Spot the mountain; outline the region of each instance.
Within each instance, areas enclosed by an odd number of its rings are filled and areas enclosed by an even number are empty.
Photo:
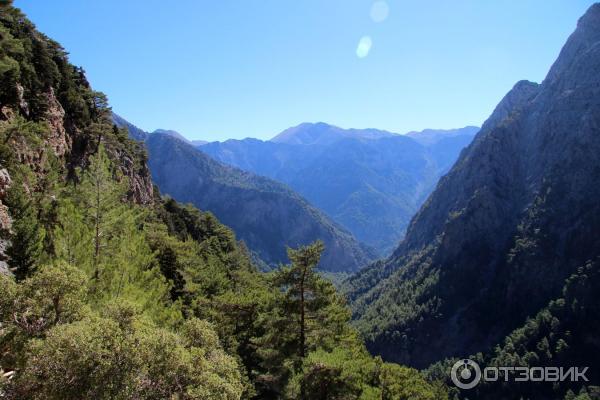
[[[468,126],[460,129],[438,130],[439,129],[426,129],[422,131],[411,131],[405,135],[424,145],[432,145],[437,143],[448,138],[463,136],[473,136],[479,131],[479,127],[472,126]]]
[[[411,218],[438,181],[439,177],[449,169],[465,146],[469,144],[477,128],[469,127],[446,132],[438,131],[438,139],[424,146],[415,139],[429,134],[415,134],[414,138],[376,130],[344,130],[324,123],[314,124],[303,124],[285,131],[269,142],[255,139],[233,140],[205,144],[198,148],[218,161],[277,180],[286,184],[351,232],[358,240],[376,248],[381,256],[389,254],[402,237]]]
[[[190,141],[181,134],[179,132],[172,130],[161,129],[157,129],[151,133],[156,134],[158,134],[170,136],[178,139],[187,143],[193,144],[192,143],[191,141]]]
[[[149,165],[153,179],[163,193],[170,195],[179,201],[192,203],[201,209],[210,211],[234,230],[241,239],[266,262],[271,265],[284,262],[287,258],[285,246],[295,247],[320,239],[325,243],[325,250],[320,266],[323,270],[331,272],[345,272],[356,271],[368,262],[372,257],[367,249],[362,247],[350,233],[336,224],[287,187],[275,181],[227,166],[215,161],[188,144],[164,134],[152,134],[146,142],[149,155]]]
[[[303,123],[297,126],[288,129],[282,132],[269,141],[276,143],[294,144],[313,145],[329,145],[341,139],[348,138],[364,139],[368,140],[373,139],[396,136],[396,134],[385,131],[374,129],[344,129],[321,122],[316,123]]]
[[[597,305],[573,302],[573,298],[591,300],[586,291],[598,289],[594,269],[600,258],[600,156],[600,4],[595,4],[583,15],[542,84],[519,81],[499,104],[471,143],[411,221],[405,238],[390,257],[361,271],[346,282],[357,325],[366,339],[370,351],[384,358],[423,367],[446,357],[463,357],[480,352],[491,352],[493,345],[501,344],[505,362],[539,365],[536,353],[547,360],[554,357],[551,365],[594,365],[600,357],[600,349],[591,320],[599,318]],[[552,327],[543,325],[535,330],[527,319],[542,311],[541,323],[547,320],[549,310],[566,321],[551,320]],[[537,332],[550,332],[563,326],[572,333],[537,337]],[[522,348],[506,336],[514,330],[523,344]],[[558,353],[568,344],[571,357],[561,358]],[[574,311],[587,306],[584,321]],[[525,358],[527,348],[534,353]]]
[[[113,112],[112,111],[111,116],[112,120],[115,125],[121,128],[126,128],[128,132],[130,137],[134,140],[139,141],[144,141],[148,138],[148,133],[124,119],[124,118]]]
[[[353,236],[284,185],[267,178],[224,165],[198,151],[186,141],[180,139],[170,131],[159,130],[146,135],[145,143],[149,157],[148,163],[153,179],[163,194],[167,194],[179,201],[193,204],[199,208],[213,213],[224,223],[232,228],[237,234],[261,260],[272,266],[287,261],[286,246],[295,247],[320,239],[326,244],[320,267],[325,272],[347,272],[356,271],[375,257],[372,250],[357,242]],[[119,122],[124,128],[132,125]]]
[[[126,128],[128,132],[130,137],[134,140],[139,141],[145,141],[151,134],[136,126],[128,121],[124,118],[117,114],[112,111],[111,116],[112,121],[115,125],[121,128]],[[202,140],[189,140],[182,135],[178,132],[173,130],[158,129],[151,133],[156,134],[163,134],[174,137],[195,146],[201,146],[209,142]]]

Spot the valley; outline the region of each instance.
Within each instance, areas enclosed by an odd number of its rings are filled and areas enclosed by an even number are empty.
[[[297,123],[272,137],[240,139],[237,131],[217,140],[171,129],[145,130],[153,114],[138,122],[117,110],[84,69],[73,64],[66,48],[42,32],[12,1],[0,1],[0,399],[107,400],[466,400],[470,399],[587,400],[600,399],[600,234],[600,3],[589,5],[542,81],[517,80],[481,125],[452,129],[427,129],[400,134],[378,129],[348,129],[324,122]],[[375,32],[360,39],[352,69],[384,55],[384,43]],[[379,24],[388,18],[390,7],[385,1],[372,4],[369,24]],[[238,77],[253,65],[235,64],[236,69],[217,68]],[[214,97],[215,105],[226,98],[207,88],[194,97]],[[216,24],[206,26],[240,39],[239,32]],[[139,101],[169,101],[146,93],[133,93]],[[116,80],[130,62],[110,64]],[[298,59],[275,46],[268,49],[299,63]],[[180,75],[164,76],[175,92]],[[490,371],[502,371],[503,379],[490,379]],[[211,56],[201,64],[214,73]],[[223,78],[219,90],[236,86]],[[151,48],[158,53],[171,50],[165,45]],[[203,76],[191,74],[190,82],[202,82]],[[314,70],[327,73],[326,60]]]

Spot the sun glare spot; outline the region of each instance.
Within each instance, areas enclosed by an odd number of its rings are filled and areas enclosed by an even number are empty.
[[[365,58],[369,53],[372,46],[372,41],[370,37],[368,36],[363,36],[359,41],[356,51],[356,55],[360,58]]]

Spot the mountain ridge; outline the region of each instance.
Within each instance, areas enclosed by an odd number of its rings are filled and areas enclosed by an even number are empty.
[[[454,135],[434,130],[436,138],[425,145],[406,135],[387,135],[382,137],[367,139],[334,134],[322,143],[300,144],[264,141],[256,139],[230,140],[205,144],[196,148],[219,161],[285,183],[354,234],[359,240],[377,249],[380,256],[387,255],[400,241],[411,217],[432,189],[437,181],[450,167],[460,152],[472,139],[472,133],[475,128],[468,127],[451,131]]]
[[[442,140],[462,135],[474,136],[480,129],[480,127],[468,125],[462,128],[448,129],[425,129],[421,131],[412,131],[405,134],[407,136],[424,145],[433,145]]]
[[[271,142],[292,144],[315,145],[328,145],[344,138],[354,138],[368,140],[398,135],[397,134],[382,130],[374,129],[370,128],[366,129],[345,129],[322,122],[312,123],[305,122],[293,127],[287,129],[270,139]]]

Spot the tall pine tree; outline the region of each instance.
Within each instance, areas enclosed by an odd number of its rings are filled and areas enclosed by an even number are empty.
[[[92,228],[93,239],[92,276],[94,280],[98,280],[102,272],[102,266],[105,256],[111,253],[110,246],[112,237],[111,232],[117,229],[120,221],[128,211],[122,202],[125,191],[123,185],[114,181],[111,171],[111,165],[103,146],[99,145],[97,153],[90,157],[89,166],[83,171],[76,195],[76,199],[83,210],[86,224]]]
[[[309,245],[294,249],[288,249],[288,254],[291,264],[281,268],[272,275],[271,284],[279,291],[279,295],[275,297],[272,309],[264,315],[265,334],[257,340],[261,347],[259,351],[263,358],[263,363],[266,373],[260,378],[272,392],[280,394],[284,392],[288,381],[292,375],[301,369],[303,360],[309,353],[318,349],[329,351],[337,346],[354,345],[356,338],[354,331],[348,325],[350,314],[343,300],[336,292],[332,284],[320,276],[316,269],[325,245],[319,241]]]
[[[43,249],[44,230],[38,221],[36,210],[31,200],[25,191],[22,182],[16,180],[8,191],[8,195],[6,200],[13,220],[10,237],[11,246],[6,250],[9,257],[9,266],[14,273],[17,280],[22,280],[31,275],[34,271],[37,260],[38,261]]]

